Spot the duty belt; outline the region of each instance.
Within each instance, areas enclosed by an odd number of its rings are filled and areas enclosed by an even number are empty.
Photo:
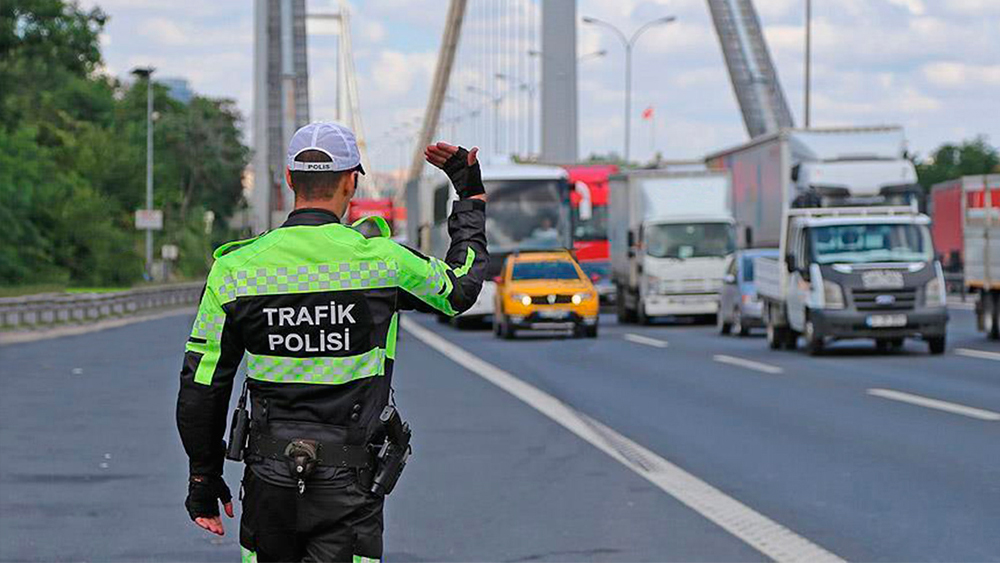
[[[248,454],[281,461],[289,461],[289,452],[297,448],[306,447],[310,449],[315,463],[326,466],[352,468],[373,468],[373,454],[366,445],[352,445],[331,443],[318,440],[300,439],[284,439],[265,434],[251,433],[248,449]]]

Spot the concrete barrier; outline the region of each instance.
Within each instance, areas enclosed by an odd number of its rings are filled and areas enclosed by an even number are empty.
[[[72,323],[78,324],[92,322],[106,318],[123,317],[152,310],[173,308],[199,303],[204,282],[185,283],[147,287],[115,292],[66,294],[52,293],[0,299],[0,329],[40,328]]]

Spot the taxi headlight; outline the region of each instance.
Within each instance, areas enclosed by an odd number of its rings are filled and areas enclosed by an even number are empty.
[[[582,293],[577,293],[572,296],[572,303],[575,305],[580,305],[584,301],[589,300],[593,298],[593,292],[584,292]]]
[[[511,295],[512,300],[519,303],[524,306],[530,306],[532,301],[530,296],[523,294],[516,293]]]
[[[843,292],[841,286],[834,282],[827,280],[823,280],[823,291],[825,307],[827,309],[843,309],[845,306]]]

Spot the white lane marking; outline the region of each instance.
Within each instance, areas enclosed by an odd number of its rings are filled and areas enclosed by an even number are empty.
[[[583,439],[725,530],[775,561],[843,561],[839,557],[743,504],[642,446],[511,374],[481,359],[419,324],[405,317],[400,322],[403,329],[453,361],[506,391]]]
[[[1000,353],[981,350],[961,348],[958,348],[953,351],[959,355],[976,358],[1000,361]]]
[[[886,389],[871,388],[866,392],[871,395],[933,409],[987,421],[1000,421],[1000,413],[959,404],[898,391]]]
[[[628,333],[623,335],[623,339],[632,342],[659,348],[665,348],[669,346],[668,342],[664,340],[656,339],[636,334]]]
[[[765,373],[774,374],[779,374],[784,372],[783,368],[776,366],[738,357],[720,354],[716,354],[712,358],[718,362],[745,368]]]

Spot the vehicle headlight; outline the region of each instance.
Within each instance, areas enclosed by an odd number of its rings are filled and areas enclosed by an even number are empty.
[[[841,286],[834,282],[827,280],[823,280],[823,291],[825,308],[830,309],[843,309],[845,306],[843,292]]]
[[[593,298],[593,292],[584,292],[582,293],[577,293],[572,296],[572,303],[575,305],[580,305],[584,301],[589,300]]]
[[[925,306],[930,307],[940,307],[946,305],[946,299],[945,284],[943,278],[939,276],[935,276],[925,285],[924,294]]]
[[[532,302],[530,295],[515,293],[510,296],[512,300],[521,304],[524,306],[530,306]]]

